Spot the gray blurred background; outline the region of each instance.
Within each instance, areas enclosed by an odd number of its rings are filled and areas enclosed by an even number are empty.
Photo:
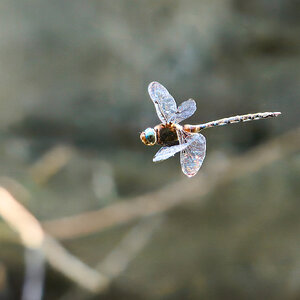
[[[296,0],[247,0],[77,1],[14,1],[3,0],[0,5],[0,166],[1,184],[41,222],[44,227],[68,252],[90,267],[105,273],[105,259],[118,248],[116,263],[125,255],[120,241],[124,239],[132,245],[139,235],[146,236],[151,231],[144,244],[130,258],[127,265],[113,276],[107,289],[91,292],[62,273],[45,259],[45,276],[37,279],[43,286],[43,299],[250,299],[300,299],[300,190],[299,186],[300,172],[299,132],[300,84],[300,3]],[[155,80],[166,86],[178,103],[191,98],[195,99],[198,109],[188,123],[201,123],[233,115],[262,111],[282,111],[280,118],[209,129],[203,133],[207,140],[207,155],[202,168],[195,178],[187,179],[181,172],[178,156],[157,165],[151,162],[158,147],[146,147],[139,140],[140,131],[159,122],[147,92],[148,83]],[[169,187],[171,201],[178,185],[186,189],[179,202],[145,219],[140,215],[126,221],[116,221],[104,228],[96,227],[85,232],[85,222],[61,236],[57,220],[93,211],[101,213],[102,209],[121,204],[136,208],[135,201],[147,197],[159,206],[161,191]],[[24,262],[24,246],[1,218],[0,237],[0,297],[4,299],[23,299],[28,263]],[[242,173],[221,172],[225,168],[239,169],[239,164],[246,167]],[[203,193],[203,183],[215,182],[214,177],[220,180]],[[259,155],[247,156],[250,152],[261,153],[263,167],[256,160]],[[102,220],[95,215],[95,223]],[[252,163],[259,166],[251,169]]]

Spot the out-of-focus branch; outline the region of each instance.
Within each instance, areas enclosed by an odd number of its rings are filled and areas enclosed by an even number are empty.
[[[230,160],[225,166],[221,164],[215,167],[213,171],[202,172],[191,180],[184,179],[169,185],[157,191],[125,201],[120,202],[96,211],[88,212],[78,215],[64,218],[56,220],[43,222],[43,226],[47,232],[60,239],[67,239],[74,238],[93,233],[143,217],[163,212],[176,206],[181,205],[189,201],[201,201],[199,199],[218,186],[241,176],[255,172],[280,159],[300,149],[300,128],[297,128],[267,142],[236,158]]]
[[[54,147],[48,151],[40,158],[33,164],[29,170],[29,172],[33,179],[37,183],[42,184],[46,182],[55,174],[65,166],[72,157],[72,149],[69,147],[60,145]]]
[[[0,215],[4,220],[12,229],[18,233],[24,246],[29,248],[36,249],[40,248],[43,243],[44,237],[44,232],[42,228],[36,218],[22,205],[4,188],[0,187]]]
[[[4,188],[0,187],[0,215],[8,225],[14,229],[19,235],[24,246],[29,249],[43,252],[47,261],[57,270],[82,287],[92,292],[96,292],[101,287],[106,286],[109,280],[108,277],[93,269],[88,266],[71,254],[54,239],[45,233],[37,219]]]
[[[127,233],[118,244],[104,259],[104,260],[98,263],[96,269],[100,272],[104,274],[109,278],[109,283],[105,286],[99,286],[97,293],[99,294],[105,292],[113,280],[118,277],[126,270],[128,266],[136,257],[143,249],[150,240],[153,234],[161,226],[164,219],[163,215],[155,218],[146,219],[141,221],[131,229]],[[82,295],[87,292],[80,291],[78,287],[73,287],[68,293],[63,296],[61,300],[70,300],[76,298],[79,294],[83,296],[81,298],[88,298]]]
[[[110,278],[113,279],[117,277],[127,268],[130,263],[138,254],[145,246],[150,240],[153,234],[162,224],[164,218],[165,217],[161,216],[159,217],[143,220],[135,226],[124,236],[120,242],[107,256],[102,262],[98,263],[96,268],[100,271],[105,274]]]
[[[101,289],[105,288],[109,282],[109,278],[103,274],[91,268],[81,261],[75,256],[68,252],[59,242],[47,235],[43,244],[43,250],[48,261],[54,268],[62,273],[67,277],[85,289],[94,293]]]

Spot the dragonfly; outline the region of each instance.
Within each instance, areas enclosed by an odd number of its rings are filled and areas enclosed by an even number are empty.
[[[206,138],[199,132],[208,128],[241,122],[270,118],[279,116],[282,112],[261,112],[249,114],[233,116],[205,123],[197,125],[188,125],[190,124],[180,125],[179,123],[192,116],[196,110],[196,102],[192,99],[184,101],[178,108],[174,99],[164,86],[157,82],[151,82],[148,87],[150,97],[154,104],[158,117],[162,123],[152,128],[146,128],[140,135],[140,139],[145,145],[150,146],[157,144],[162,146],[153,159],[154,162],[162,161],[171,157],[180,151],[180,162],[183,173],[189,177],[195,176],[201,167],[206,155]]]

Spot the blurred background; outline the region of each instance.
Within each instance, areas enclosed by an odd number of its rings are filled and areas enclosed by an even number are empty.
[[[293,0],[247,0],[77,1],[4,1],[0,5],[0,182],[2,187],[0,195],[0,299],[165,299],[300,299],[300,150],[299,107],[300,87],[300,3]],[[282,111],[279,118],[213,128],[203,132],[207,140],[207,155],[201,170],[194,178],[188,179],[182,174],[178,155],[158,165],[151,162],[159,147],[146,147],[139,140],[140,132],[159,123],[153,105],[148,96],[147,87],[150,81],[158,81],[167,87],[178,103],[191,98],[195,99],[198,109],[188,123],[197,124],[233,115],[266,111]]]

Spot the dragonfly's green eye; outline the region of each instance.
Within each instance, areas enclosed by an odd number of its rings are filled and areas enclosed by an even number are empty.
[[[143,132],[141,133],[140,138],[144,144],[151,146],[155,144],[156,142],[156,133],[154,129],[152,128],[148,128]]]

